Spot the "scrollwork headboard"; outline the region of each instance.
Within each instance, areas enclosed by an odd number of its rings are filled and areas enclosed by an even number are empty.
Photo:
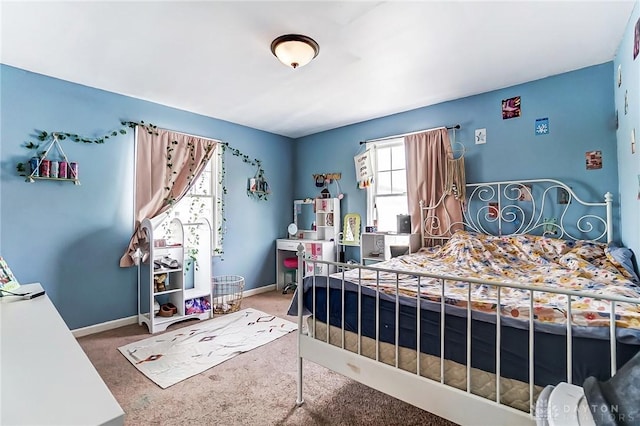
[[[590,240],[610,243],[613,239],[612,224],[612,194],[608,192],[604,196],[604,201],[588,202],[580,198],[569,185],[554,179],[531,179],[533,180],[506,181],[466,184],[466,199],[463,204],[462,221],[452,220],[444,202],[445,196],[432,206],[420,201],[422,245],[432,245],[432,241],[445,240],[458,229],[465,229],[485,234],[496,235],[520,235],[524,234],[543,235],[572,240]]]

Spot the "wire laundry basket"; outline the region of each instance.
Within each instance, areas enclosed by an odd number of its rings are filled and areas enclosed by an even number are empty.
[[[226,314],[238,311],[241,307],[242,295],[245,281],[242,276],[232,275],[225,275],[221,276],[216,276],[212,278],[212,289],[213,297],[212,308],[215,314]]]

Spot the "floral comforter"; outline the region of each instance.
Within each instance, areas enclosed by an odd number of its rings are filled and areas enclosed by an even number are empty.
[[[453,276],[523,284],[535,286],[591,292],[595,295],[613,295],[631,297],[640,300],[640,288],[630,280],[630,275],[608,252],[606,244],[583,241],[569,241],[528,235],[497,237],[460,230],[442,246],[421,249],[418,253],[402,256],[373,265],[380,268],[398,270],[409,273],[399,275],[399,291],[403,294],[416,297],[418,289],[418,278],[411,272]],[[574,297],[571,304],[572,324],[586,326],[609,326],[610,306],[609,302],[587,297]],[[565,323],[567,312],[567,296],[540,291],[534,293],[534,319],[541,322],[556,323]],[[530,311],[530,291],[512,288],[502,288],[500,295],[500,309],[503,316],[529,320]],[[376,275],[380,275],[379,290],[395,296],[396,288],[396,274],[367,270],[345,272],[345,278],[356,283],[360,272],[360,284],[376,289]],[[485,312],[495,312],[497,305],[497,291],[495,286],[472,284],[471,289],[472,309]],[[640,304],[616,302],[615,312],[617,327],[640,329]],[[445,283],[445,302],[460,307],[467,307],[468,284],[448,279]],[[420,296],[433,301],[440,301],[442,288],[440,280],[420,277]]]

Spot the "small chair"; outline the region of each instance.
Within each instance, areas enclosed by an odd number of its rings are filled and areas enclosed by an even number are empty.
[[[289,257],[284,259],[283,264],[285,269],[284,273],[285,281],[285,286],[283,290],[283,294],[287,294],[289,290],[295,290],[297,286],[297,279],[298,257]],[[291,274],[291,280],[287,283],[287,277]]]

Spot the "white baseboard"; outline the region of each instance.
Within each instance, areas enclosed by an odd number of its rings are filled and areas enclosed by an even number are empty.
[[[136,324],[138,320],[137,315],[134,316],[113,320],[93,325],[72,330],[72,334],[77,338],[100,332],[109,330],[132,324]]]
[[[249,290],[243,291],[243,297],[247,297],[250,296],[267,292],[274,291],[276,288],[276,284],[273,284],[265,286]]]
[[[134,316],[113,320],[102,323],[80,328],[72,330],[72,334],[77,338],[101,332],[113,329],[132,324],[136,324],[138,320],[137,316],[135,314]],[[243,291],[243,297],[248,297],[254,295],[276,290],[276,284],[269,285],[249,290]]]

